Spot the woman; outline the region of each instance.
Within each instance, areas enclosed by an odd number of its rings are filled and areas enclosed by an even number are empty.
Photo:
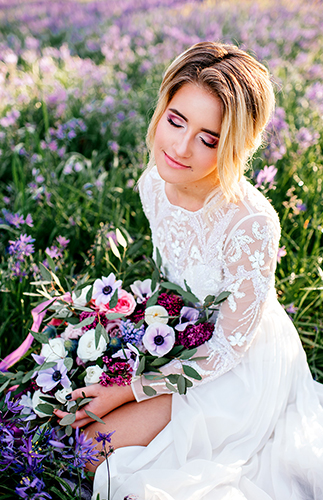
[[[247,161],[260,144],[262,132],[273,110],[274,100],[273,90],[267,70],[251,56],[234,46],[207,42],[196,44],[177,58],[167,70],[161,86],[158,104],[148,131],[148,144],[151,151],[150,163],[140,182],[140,192],[144,210],[150,222],[154,246],[161,252],[164,272],[171,281],[184,285],[185,280],[201,302],[209,294],[216,295],[225,289],[232,294],[220,307],[212,338],[197,349],[201,359],[193,364],[201,377],[185,395],[171,394],[164,382],[136,379],[127,387],[103,387],[95,384],[84,389],[85,394],[94,398],[87,408],[102,417],[106,425],[91,422],[83,410],[77,412],[76,426],[85,427],[87,435],[93,437],[97,431],[105,432],[115,430],[113,444],[117,451],[110,459],[112,499],[119,500],[131,494],[141,499],[194,500],[243,499],[254,500],[323,499],[323,410],[318,399],[323,397],[322,386],[313,382],[297,332],[277,300],[274,287],[274,276],[280,231],[278,217],[268,201],[242,177]],[[96,472],[93,497],[107,498],[107,467],[102,463]],[[150,399],[142,390],[142,385],[152,385],[158,396]],[[166,373],[175,373],[178,368],[175,361],[161,369]],[[73,399],[80,396],[81,390],[73,391]],[[65,414],[57,411],[59,418]]]

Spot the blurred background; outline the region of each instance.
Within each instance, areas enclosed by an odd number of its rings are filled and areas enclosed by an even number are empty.
[[[246,175],[271,200],[281,219],[282,235],[278,257],[277,288],[279,299],[299,330],[313,376],[323,382],[323,199],[322,192],[323,170],[323,2],[293,0],[223,1],[207,0],[31,1],[0,0],[0,359],[21,343],[32,324],[31,310],[38,301],[32,281],[39,279],[39,262],[46,263],[47,254],[54,260],[57,273],[63,281],[66,276],[72,281],[88,272],[92,279],[107,274],[115,258],[110,249],[109,236],[115,240],[115,230],[119,227],[132,243],[127,256],[127,266],[151,254],[151,244],[148,224],[142,212],[136,183],[147,162],[146,129],[153,112],[163,72],[173,58],[194,43],[204,40],[212,40],[235,44],[253,54],[268,67],[275,83],[277,107],[267,130],[263,146],[255,155]]]

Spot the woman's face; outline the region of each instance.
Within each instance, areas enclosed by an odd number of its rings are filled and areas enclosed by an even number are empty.
[[[215,173],[217,166],[217,148],[220,136],[222,117],[222,105],[221,101],[202,88],[192,84],[185,84],[175,95],[168,105],[157,126],[154,143],[154,155],[159,174],[167,183],[192,189],[199,189],[207,186],[210,191],[217,184],[217,177]]]

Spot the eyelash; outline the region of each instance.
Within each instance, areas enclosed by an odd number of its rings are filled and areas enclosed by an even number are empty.
[[[214,144],[210,144],[205,141],[201,136],[200,138],[201,142],[207,147],[211,149],[215,149],[216,148],[218,144],[218,139]],[[174,122],[171,117],[167,117],[167,121],[173,126],[176,128],[181,128],[182,126],[183,125],[179,125]]]

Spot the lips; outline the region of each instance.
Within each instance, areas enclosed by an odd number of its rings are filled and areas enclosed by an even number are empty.
[[[165,160],[169,167],[170,166],[171,168],[180,169],[186,169],[191,167],[189,166],[185,165],[177,161],[173,158],[170,156],[164,151]]]

